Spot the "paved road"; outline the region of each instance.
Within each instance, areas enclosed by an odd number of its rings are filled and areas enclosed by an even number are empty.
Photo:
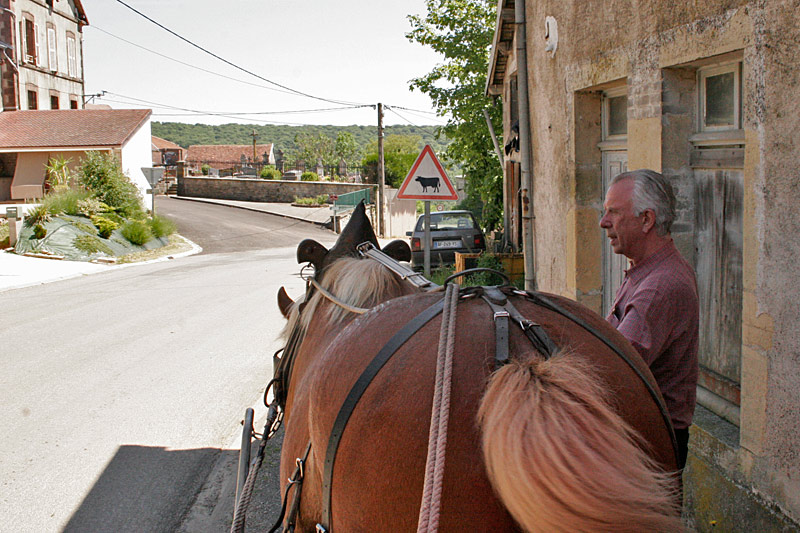
[[[0,432],[0,531],[26,532],[73,531],[176,531],[213,467],[235,458],[243,406],[256,404],[271,371],[270,354],[279,346],[275,339],[283,322],[274,303],[277,288],[284,284],[293,296],[303,290],[294,256],[296,243],[309,235],[330,245],[335,235],[307,224],[239,210],[159,198],[158,213],[174,215],[181,231],[204,248],[203,254],[173,261],[149,264],[0,293],[2,345],[0,356],[0,400],[4,409]]]

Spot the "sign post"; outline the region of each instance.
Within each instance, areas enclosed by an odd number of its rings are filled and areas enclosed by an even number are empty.
[[[151,188],[147,192],[151,194],[152,202],[152,207],[151,212],[154,217],[155,213],[155,193],[154,186],[162,179],[164,172],[164,167],[140,167],[147,180]]]
[[[425,205],[424,216],[424,240],[423,244],[424,270],[424,276],[430,278],[430,251],[432,247],[430,228],[430,201],[456,200],[458,196],[444,169],[437,158],[430,145],[426,145],[416,160],[402,184],[398,190],[397,199],[404,199],[423,200]]]

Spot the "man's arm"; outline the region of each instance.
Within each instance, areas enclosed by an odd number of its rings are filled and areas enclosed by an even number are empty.
[[[623,313],[623,317],[617,328],[637,350],[648,365],[652,365],[653,361],[665,350],[668,344],[674,323],[673,316],[674,312],[673,299],[667,294],[661,294],[655,289],[646,289],[638,291],[627,303]]]

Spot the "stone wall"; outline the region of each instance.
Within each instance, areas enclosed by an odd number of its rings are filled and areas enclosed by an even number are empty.
[[[291,203],[297,198],[312,197],[324,194],[332,195],[338,195],[361,190],[375,186],[364,184],[356,184],[332,182],[313,182],[233,178],[185,177],[178,180],[178,195],[183,196],[244,201]]]

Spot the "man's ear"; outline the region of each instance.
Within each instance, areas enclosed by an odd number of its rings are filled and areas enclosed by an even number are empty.
[[[651,209],[647,209],[640,215],[643,217],[642,228],[644,233],[647,233],[654,228],[656,221],[656,217],[655,212]]]

